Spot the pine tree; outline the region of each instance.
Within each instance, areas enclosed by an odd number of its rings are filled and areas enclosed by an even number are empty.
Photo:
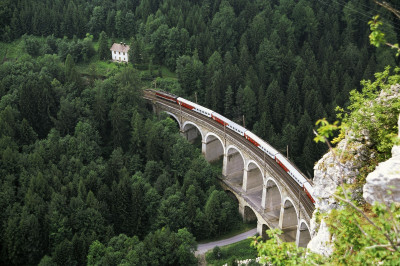
[[[99,41],[99,45],[98,52],[100,61],[101,60],[106,60],[110,59],[110,51],[108,43],[108,39],[107,35],[103,30],[100,34]]]
[[[224,111],[224,115],[229,118],[232,118],[234,115],[234,98],[233,91],[231,86],[228,86],[228,87],[225,93],[225,98]]]

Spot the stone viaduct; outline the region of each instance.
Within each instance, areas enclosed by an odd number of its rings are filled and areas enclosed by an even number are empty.
[[[181,135],[185,137],[191,142],[200,136],[202,143],[202,152],[208,162],[223,160],[223,166],[221,183],[226,192],[237,199],[239,206],[239,211],[245,221],[257,220],[257,232],[265,238],[267,229],[279,228],[284,232],[281,236],[284,241],[291,242],[295,241],[298,246],[306,247],[310,239],[309,223],[313,210],[313,206],[304,204],[305,200],[309,200],[299,186],[294,189],[283,180],[282,175],[290,178],[272,159],[257,152],[249,142],[239,135],[209,118],[175,104],[145,94],[144,98],[151,100],[154,109],[157,113],[164,112],[176,120],[179,125]]]

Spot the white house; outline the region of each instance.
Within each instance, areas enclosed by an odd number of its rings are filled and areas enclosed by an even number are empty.
[[[130,48],[130,46],[125,44],[125,43],[120,42],[122,43],[114,43],[110,49],[112,54],[112,59],[113,61],[122,62],[128,62],[128,52]]]

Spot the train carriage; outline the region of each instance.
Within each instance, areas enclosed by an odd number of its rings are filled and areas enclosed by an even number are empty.
[[[254,145],[260,149],[273,159],[275,159],[275,154],[279,153],[271,146],[263,140],[250,131],[246,131],[245,134],[245,138],[251,142]]]
[[[230,121],[228,125],[227,124],[227,128],[228,128],[232,130],[238,134],[242,136],[244,136],[244,134],[247,130],[247,129],[234,122],[229,120]]]
[[[197,104],[183,98],[179,97],[177,99],[177,103],[182,106],[186,108],[194,111],[210,118],[211,118],[211,113],[212,115],[213,111],[209,109]]]
[[[283,155],[279,153],[279,154],[276,155],[276,161],[292,178],[302,187],[304,183],[308,182],[303,175],[301,175],[298,171]]]
[[[312,202],[314,204],[315,204],[315,200],[313,198],[313,188],[309,182],[307,180],[307,182],[303,184],[303,188],[305,192],[309,198]]]
[[[244,136],[244,133],[248,130],[234,122],[227,118],[215,112],[213,112],[211,117],[214,120],[230,129],[236,133],[242,136]]]
[[[157,97],[173,102],[175,102],[176,104],[177,100],[178,97],[177,96],[171,93],[163,91],[156,91],[155,93],[156,97]]]

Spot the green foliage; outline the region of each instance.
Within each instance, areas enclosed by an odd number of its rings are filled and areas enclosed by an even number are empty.
[[[339,130],[341,128],[340,127],[336,125],[340,122],[336,121],[335,120],[334,124],[330,124],[325,118],[317,121],[316,123],[317,127],[319,124],[320,126],[317,130],[318,133],[314,139],[315,142],[326,142],[329,138],[333,136],[335,130]]]
[[[329,258],[329,262],[335,264],[390,264],[399,261],[400,254],[399,250],[398,229],[400,225],[399,214],[400,208],[394,203],[383,205],[376,202],[371,211],[369,205],[360,206],[355,199],[350,199],[350,193],[347,187],[342,185],[335,196],[340,202],[342,208],[333,210],[325,217],[330,231],[335,237],[333,254]],[[397,136],[397,123],[400,110],[400,100],[392,95],[391,90],[392,86],[398,86],[400,79],[398,67],[394,70],[394,74],[390,75],[390,70],[388,66],[384,72],[375,74],[376,80],[373,82],[369,81],[362,81],[363,88],[361,93],[355,90],[351,91],[349,110],[347,114],[343,108],[337,108],[340,112],[337,116],[342,119],[341,136],[348,132],[358,138],[364,137],[367,132],[371,148],[375,148],[379,152],[379,156],[375,159],[370,159],[366,166],[361,169],[358,182],[363,184],[366,174],[372,170],[379,160],[389,156],[391,148],[400,141]],[[324,119],[317,122],[322,124],[314,141],[325,141],[330,146],[328,139],[333,135],[333,131],[338,129],[337,122],[331,125]],[[389,189],[388,195],[392,194]]]
[[[271,230],[267,230],[267,233],[270,239],[266,241],[261,241],[261,236],[254,237],[252,243],[251,241],[251,246],[256,248],[258,252],[258,256],[261,258],[260,263],[270,264],[275,265],[301,265],[320,264],[325,262],[326,258],[316,254],[312,253],[306,253],[306,249],[297,247],[294,242],[283,242],[278,236],[283,232],[278,229]]]
[[[106,60],[110,59],[110,48],[108,42],[108,37],[107,35],[103,30],[100,34],[99,39],[99,46],[98,51],[99,59],[102,60]]]
[[[371,212],[367,214],[369,218],[374,224],[369,223],[362,214],[351,207],[347,206],[341,210],[333,210],[329,215],[327,221],[331,232],[335,237],[335,247],[334,252],[330,258],[332,264],[350,263],[361,264],[393,263],[399,261],[400,257],[398,237],[398,229],[400,225],[399,216],[400,212],[400,208],[393,203],[389,206],[384,205],[377,203],[372,208]]]
[[[361,92],[354,90],[350,93],[350,99],[351,103],[348,107],[351,113],[341,113],[339,117],[343,118],[343,122],[356,136],[360,136],[363,132],[367,131],[371,141],[379,152],[388,155],[393,145],[398,141],[396,137],[398,116],[400,112],[400,99],[395,97],[390,97],[379,100],[376,98],[380,95],[388,94],[391,86],[398,84],[400,81],[399,68],[395,68],[392,75],[388,66],[384,72],[375,74],[376,81],[362,81],[363,88]]]
[[[386,34],[383,32],[381,30],[383,23],[379,19],[379,15],[375,15],[372,20],[368,22],[368,25],[370,25],[371,34],[369,35],[370,43],[376,47],[380,47],[382,45],[386,45],[397,51],[396,57],[400,55],[400,50],[399,45],[398,43],[392,44],[387,42],[386,38]]]
[[[373,17],[373,20],[368,22],[368,23],[370,26],[371,34],[369,35],[370,41],[371,44],[377,47],[381,47],[379,46],[386,43],[386,42],[384,33],[377,29],[383,24],[382,22],[377,19],[379,19],[379,15],[377,15]]]
[[[94,241],[90,246],[88,256],[88,265],[141,265],[145,264],[158,265],[196,265],[197,261],[193,253],[196,248],[196,243],[194,237],[185,229],[181,229],[176,232],[172,232],[168,229],[164,228],[148,235],[142,242],[136,236],[131,238],[123,234],[114,237],[105,245],[98,241]]]
[[[24,40],[25,42],[25,46],[26,52],[30,55],[35,57],[39,55],[40,55],[40,51],[41,45],[39,41],[35,38],[31,36],[25,36]]]

